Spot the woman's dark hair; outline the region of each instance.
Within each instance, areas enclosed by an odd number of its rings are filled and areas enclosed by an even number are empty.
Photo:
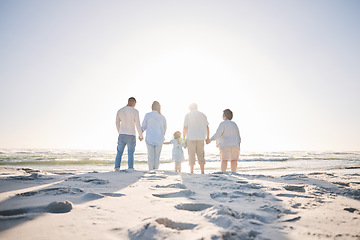
[[[152,105],[152,109],[153,111],[156,110],[160,115],[161,113],[161,107],[159,102],[155,101],[154,101]]]
[[[233,116],[233,114],[231,110],[229,109],[225,109],[223,112],[225,116],[228,120],[232,120]]]

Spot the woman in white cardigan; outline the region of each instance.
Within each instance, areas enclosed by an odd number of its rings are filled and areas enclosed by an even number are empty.
[[[221,122],[215,134],[209,139],[206,140],[207,144],[216,139],[216,146],[220,148],[221,167],[221,171],[225,172],[227,168],[227,161],[231,161],[231,171],[236,173],[237,167],[237,163],[239,159],[240,153],[240,146],[241,140],[240,133],[238,127],[235,122],[231,121],[233,117],[233,112],[229,109],[223,110],[223,122]]]

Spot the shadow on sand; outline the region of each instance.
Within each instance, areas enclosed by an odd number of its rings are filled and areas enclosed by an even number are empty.
[[[91,172],[84,174],[77,175],[69,172],[63,172],[49,175],[45,172],[41,172],[37,170],[26,169],[27,174],[12,176],[0,179],[0,186],[7,186],[0,190],[3,193],[9,193],[9,197],[0,202],[0,232],[10,229],[18,225],[37,218],[45,213],[64,214],[70,212],[76,205],[96,200],[107,197],[122,197],[124,194],[117,192],[139,180],[145,173],[140,171],[132,171],[124,170],[117,172]],[[121,181],[123,175],[126,175],[126,181]]]

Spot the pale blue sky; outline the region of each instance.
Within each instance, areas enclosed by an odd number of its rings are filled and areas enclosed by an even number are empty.
[[[226,107],[232,109],[243,139],[242,151],[312,150],[360,150],[360,58],[360,2],[355,0],[338,1],[100,1],[11,1],[1,0],[0,8],[0,148],[76,148],[115,149],[117,138],[115,123],[115,112],[126,103],[129,96],[137,97],[141,120],[150,109],[152,101],[157,100],[163,105],[163,113],[168,122],[167,141],[175,130],[182,130],[183,119],[190,103],[197,102],[200,110],[208,116],[212,136],[221,120],[222,112]],[[139,148],[144,147],[144,142],[140,142]]]

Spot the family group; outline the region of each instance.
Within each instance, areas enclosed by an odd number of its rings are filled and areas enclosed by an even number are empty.
[[[204,146],[212,141],[216,140],[216,145],[220,148],[221,167],[221,171],[226,171],[227,167],[227,162],[231,161],[231,171],[236,173],[238,158],[239,160],[241,138],[237,124],[232,121],[233,115],[232,111],[228,109],[223,111],[223,122],[221,122],[215,134],[210,138],[209,124],[206,115],[199,111],[197,104],[193,103],[189,107],[190,112],[185,116],[183,130],[183,139],[180,131],[174,132],[174,139],[169,142],[165,142],[165,135],[167,127],[166,119],[161,113],[161,104],[155,100],[152,105],[152,111],[146,114],[141,125],[138,112],[135,108],[136,102],[136,98],[130,97],[126,106],[118,110],[116,117],[116,126],[119,134],[118,138],[117,153],[115,161],[115,171],[119,171],[124,150],[127,145],[128,153],[128,169],[134,169],[134,155],[136,143],[136,131],[138,132],[139,140],[143,140],[143,132],[147,131],[145,140],[147,147],[149,171],[159,169],[161,149],[163,144],[173,144],[172,158],[175,162],[175,171],[181,171],[181,163],[184,159],[183,148],[187,148],[188,151],[190,170],[193,174],[195,163],[197,158],[202,174],[204,174],[205,166],[205,155]]]

